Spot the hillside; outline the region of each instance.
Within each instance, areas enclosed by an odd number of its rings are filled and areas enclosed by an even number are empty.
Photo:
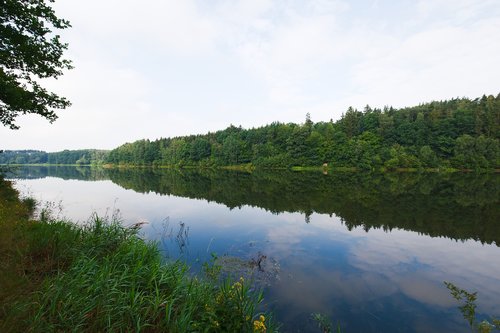
[[[324,165],[371,170],[385,169],[414,168],[500,169],[500,95],[473,99],[461,98],[444,101],[436,101],[412,107],[397,109],[391,107],[377,108],[366,107],[361,111],[349,108],[338,121],[313,122],[308,113],[303,124],[275,122],[258,128],[245,129],[233,126],[213,133],[152,140],[139,140],[132,143],[126,143],[110,151],[94,150],[79,150],[50,153],[38,151],[6,151],[0,154],[0,164],[103,164],[135,166],[216,167],[247,164],[261,168],[289,168],[295,166],[319,166]]]
[[[248,129],[232,126],[214,133],[171,138],[162,138],[154,141],[142,140],[125,144],[111,151],[106,160],[109,164],[142,165],[210,166],[224,166],[250,163],[254,166],[268,168],[285,168],[293,166],[319,166],[325,163],[338,167],[354,167],[362,169],[426,168],[451,167],[462,169],[490,169],[500,167],[500,95],[486,96],[472,100],[465,98],[430,103],[399,109],[388,107],[381,109],[366,107],[361,111],[351,108],[336,122],[313,122],[308,114],[303,124],[285,123],[273,123],[263,127]]]

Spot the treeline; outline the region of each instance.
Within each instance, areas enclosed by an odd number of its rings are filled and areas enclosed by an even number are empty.
[[[86,165],[98,165],[104,162],[109,151],[103,150],[86,149],[82,150],[66,150],[59,152],[54,152],[48,153],[43,151],[33,150],[7,150],[0,153],[0,164],[39,164]]]
[[[268,168],[285,168],[293,166],[318,166],[326,163],[335,167],[355,167],[361,169],[431,168],[450,167],[461,169],[488,169],[500,167],[500,94],[495,97],[490,95],[472,100],[464,98],[435,102],[399,109],[388,107],[380,109],[367,106],[361,111],[351,108],[336,122],[312,122],[308,113],[304,124],[284,123],[276,122],[263,127],[248,129],[232,126],[226,129],[212,133],[154,140],[141,140],[123,145],[111,151],[106,159],[107,163],[118,165],[171,166],[224,166],[250,163],[254,166]]]
[[[18,151],[5,151],[0,154],[0,164],[65,164],[92,165],[105,164],[143,166],[212,167],[248,164],[262,168],[288,168],[294,166],[319,166],[325,164],[335,167],[353,167],[366,170],[412,168],[500,169],[500,94],[495,97],[491,95],[472,100],[465,98],[435,102],[399,109],[388,107],[381,109],[367,106],[361,111],[351,108],[338,121],[320,122],[314,123],[307,114],[304,124],[284,123],[277,122],[259,128],[245,129],[231,125],[227,129],[203,135],[195,135],[154,140],[141,140],[123,145],[111,151],[95,150],[69,150],[53,153],[32,150]]]

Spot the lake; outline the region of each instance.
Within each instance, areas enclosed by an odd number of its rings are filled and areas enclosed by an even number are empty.
[[[500,314],[500,174],[443,174],[393,173],[383,174],[300,172],[254,172],[151,169],[106,169],[79,167],[29,167],[16,170],[7,177],[15,179],[15,187],[24,195],[29,195],[52,207],[54,214],[84,223],[94,211],[100,215],[119,213],[125,225],[144,222],[140,236],[157,241],[167,260],[180,259],[187,261],[195,275],[213,255],[225,274],[250,277],[265,290],[265,307],[273,311],[284,332],[321,332],[310,315],[319,313],[342,327],[342,332],[470,332],[470,328],[458,309],[459,304],[450,294],[443,281],[448,281],[470,292],[477,291],[477,312],[479,320]]]

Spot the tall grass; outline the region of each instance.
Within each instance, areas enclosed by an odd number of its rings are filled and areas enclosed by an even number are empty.
[[[0,283],[0,331],[2,331],[1,324],[8,308],[13,301],[29,293],[37,287],[37,281],[29,279],[25,273],[24,260],[23,260],[28,244],[24,231],[29,225],[29,218],[32,212],[32,207],[21,200],[18,194],[13,188],[11,183],[2,179],[0,175]]]
[[[47,281],[44,285],[24,307],[29,314],[26,324],[29,330],[47,332],[56,331],[93,332],[100,331],[119,332],[123,331],[170,332],[249,332],[254,331],[253,323],[260,316],[256,308],[262,300],[262,294],[253,290],[244,281],[232,282],[228,281],[215,285],[211,281],[190,277],[186,264],[179,262],[164,263],[156,244],[145,242],[137,237],[135,230],[126,228],[115,221],[106,221],[94,215],[92,222],[81,228],[76,227],[64,222],[45,222],[46,226],[54,232],[45,246],[49,248],[59,271],[57,275]],[[272,323],[268,320],[268,331],[273,331]]]
[[[143,241],[137,235],[137,230],[124,227],[118,220],[94,215],[86,225],[79,226],[67,221],[50,218],[50,214],[45,214],[44,219],[36,222],[25,221],[16,225],[24,245],[16,250],[18,263],[14,271],[27,282],[37,281],[25,296],[10,300],[8,308],[3,310],[4,316],[0,318],[0,329],[4,332],[12,331],[55,332],[236,332],[272,332],[277,330],[269,314],[259,312],[259,305],[263,299],[261,291],[252,289],[250,284],[242,279],[235,281],[225,280],[219,283],[217,279],[190,276],[187,265],[178,261],[165,263],[156,244]]]

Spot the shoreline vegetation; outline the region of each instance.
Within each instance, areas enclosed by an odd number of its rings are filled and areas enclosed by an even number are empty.
[[[115,164],[54,164],[44,163],[42,164],[0,164],[0,168],[5,167],[10,167],[14,168],[19,167],[85,167],[109,169],[170,169],[203,170],[223,170],[245,172],[252,172],[257,170],[272,171],[318,172],[329,173],[353,173],[360,172],[389,173],[469,173],[473,172],[486,173],[500,173],[500,168],[479,169],[465,168],[442,167],[426,168],[421,167],[409,168],[391,168],[381,167],[368,170],[355,167],[310,166],[299,166],[281,167],[265,168],[254,165],[250,163],[238,165],[216,166],[198,166],[164,165],[145,165],[123,164],[113,165]]]
[[[213,263],[206,264],[204,276],[192,276],[183,262],[164,261],[155,243],[143,241],[138,235],[138,226],[124,227],[116,215],[103,217],[93,215],[86,224],[80,225],[54,217],[49,208],[41,208],[37,219],[31,218],[37,203],[31,198],[21,199],[9,182],[0,178],[0,253],[2,257],[0,281],[0,332],[38,331],[50,332],[59,331],[71,331],[92,332],[102,331],[189,332],[274,332],[278,330],[270,313],[262,312],[263,294],[242,278],[220,278],[218,266]]]
[[[6,151],[0,154],[0,164],[84,165],[131,167],[217,168],[238,170],[273,169],[311,170],[318,169],[336,170],[391,171],[500,171],[500,94],[473,99],[461,98],[427,103],[416,106],[397,109],[390,107],[372,108],[368,105],[361,111],[350,107],[338,121],[313,122],[308,113],[301,124],[276,122],[257,128],[246,129],[232,125],[225,129],[200,135],[190,135],[152,140],[144,139],[122,145],[109,151],[92,149],[62,151],[49,153],[34,150]]]

